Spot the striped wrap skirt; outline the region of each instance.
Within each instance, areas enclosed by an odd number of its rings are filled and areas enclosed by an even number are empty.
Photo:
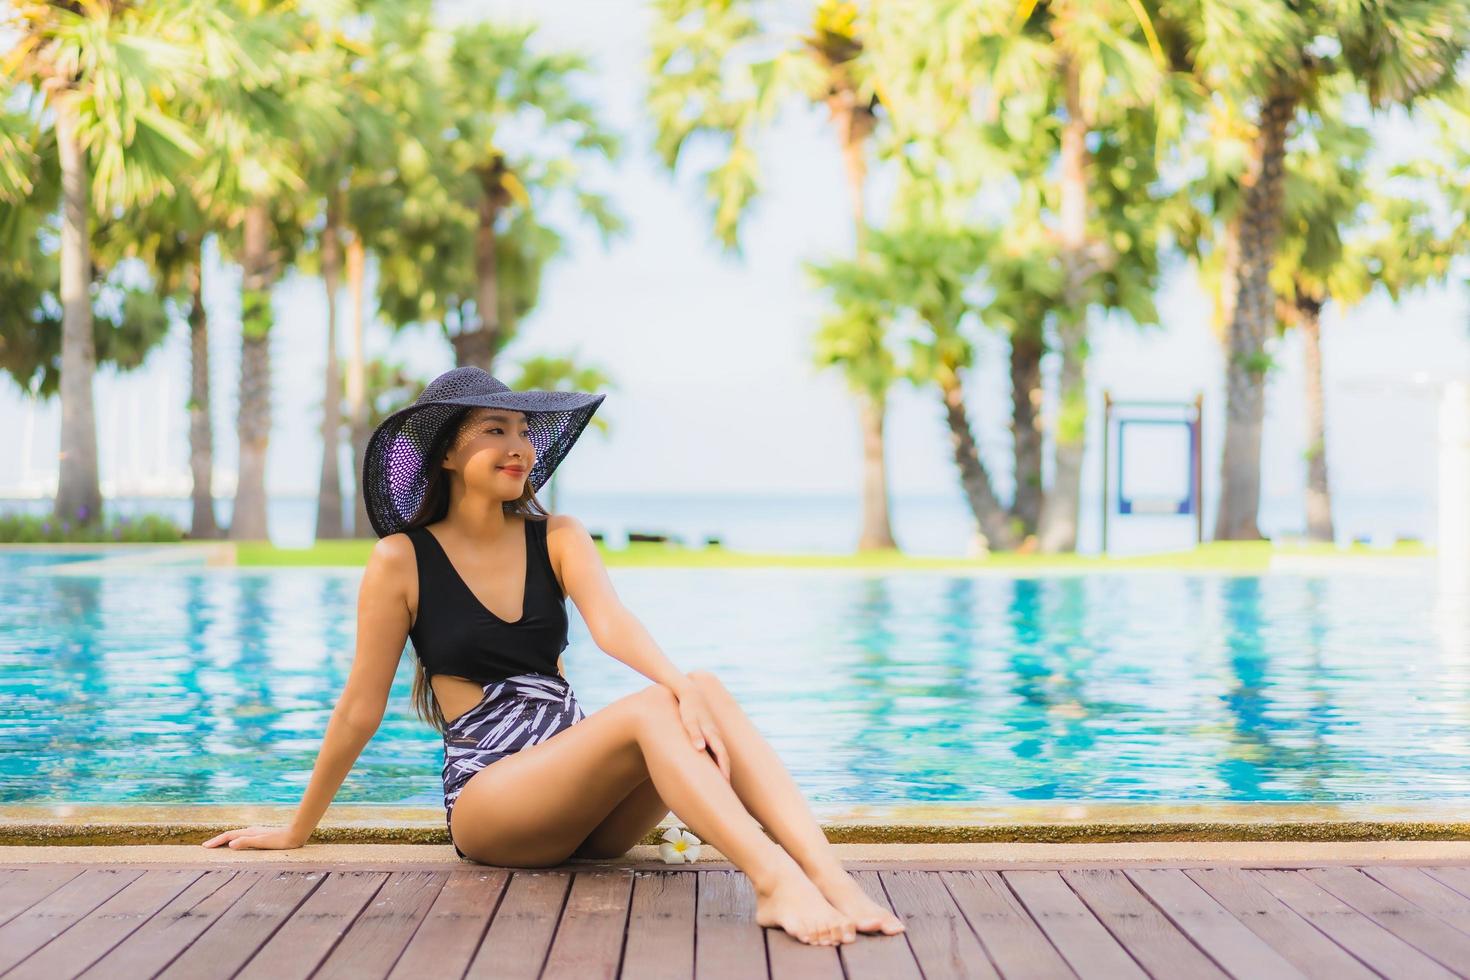
[[[484,697],[475,706],[455,718],[444,731],[445,762],[442,773],[447,824],[463,785],[481,769],[526,747],[540,742],[582,720],[585,716],[567,681],[559,675],[524,673],[483,685]]]

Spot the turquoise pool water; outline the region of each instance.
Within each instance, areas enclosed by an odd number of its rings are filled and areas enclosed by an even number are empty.
[[[1043,578],[743,570],[614,569],[610,573],[622,598],[681,667],[712,669],[727,682],[813,801],[824,803],[1087,801],[1470,801],[1470,617],[1464,604],[1435,595],[1432,579],[1414,574],[1241,577],[1154,572]],[[0,803],[295,802],[304,787],[323,729],[352,658],[358,571],[132,569],[97,575],[64,574],[68,558],[11,553],[0,558]],[[408,712],[409,651],[399,672],[386,720],[338,796],[342,801],[438,805],[441,743]],[[571,604],[572,628],[566,671],[588,712],[644,685],[646,680],[595,647]]]

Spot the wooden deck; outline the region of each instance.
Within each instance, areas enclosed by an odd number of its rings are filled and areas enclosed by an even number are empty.
[[[0,975],[6,977],[348,977],[782,978],[1117,977],[1391,977],[1470,977],[1470,866],[1138,867],[916,868],[895,863],[854,872],[873,896],[898,912],[909,926],[901,937],[866,936],[839,948],[806,946],[753,922],[754,897],[747,877],[726,865],[677,869],[591,865],[532,871],[466,867],[389,869],[58,865],[0,866]]]

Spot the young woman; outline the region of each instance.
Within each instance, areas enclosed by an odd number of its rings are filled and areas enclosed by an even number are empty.
[[[606,396],[561,392],[514,392],[479,368],[466,366],[440,376],[408,407],[384,420],[369,441],[363,468],[365,503],[379,539],[371,554],[360,586],[356,656],[295,818],[288,827],[232,829],[205,842],[204,847],[295,849],[307,840],[383,716],[398,661],[410,637],[416,652],[414,705],[445,737],[445,816],[456,852],[477,862],[512,867],[554,867],[570,857],[616,858],[654,829],[670,810],[748,875],[757,894],[757,920],[809,944],[852,942],[858,931],[897,934],[905,927],[844,871],[789,773],[718,678],[706,671],[680,672],[616,595],[591,536],[572,515],[549,515],[535,497]],[[597,646],[652,680],[652,684],[585,717],[559,667],[567,636],[567,596],[575,602]]]

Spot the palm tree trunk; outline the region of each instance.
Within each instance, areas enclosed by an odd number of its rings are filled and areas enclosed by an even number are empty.
[[[1016,488],[1010,513],[1013,523],[1019,526],[1023,535],[1034,534],[1038,525],[1043,499],[1042,472],[1042,434],[1039,424],[1039,409],[1041,389],[1041,360],[1046,348],[1039,330],[1018,330],[1011,335],[1010,366],[1012,394],[1012,423],[1014,470]]]
[[[343,513],[338,456],[340,447],[342,395],[339,360],[337,350],[337,301],[340,288],[342,257],[340,245],[340,233],[342,214],[340,190],[335,188],[329,193],[325,226],[322,239],[322,273],[326,291],[327,307],[327,334],[322,431],[323,453],[319,487],[315,536],[317,540],[343,538]]]
[[[242,287],[242,345],[238,421],[239,456],[238,477],[230,535],[233,540],[269,540],[267,515],[266,468],[271,420],[269,339],[272,325],[271,292],[270,217],[266,204],[257,201],[246,209],[244,220],[244,245]]]
[[[891,508],[886,477],[884,425],[887,399],[882,392],[859,392],[859,417],[863,449],[862,520],[857,548],[858,552],[897,548],[891,526]],[[828,101],[831,117],[836,124],[850,201],[856,251],[861,255],[866,234],[865,215],[865,190],[867,171],[866,144],[876,124],[876,118],[870,107],[858,104],[856,90],[849,84],[836,85]]]
[[[957,372],[946,368],[940,375],[939,382],[951,437],[953,456],[959,472],[962,487],[980,533],[990,549],[1013,550],[1016,542],[1005,511],[995,496],[988,474],[980,457],[967,414],[963,384]]]
[[[476,304],[479,322],[478,327],[456,334],[452,339],[456,357],[456,366],[475,365],[492,372],[494,359],[502,343],[499,310],[497,250],[495,224],[502,202],[503,191],[499,186],[499,167],[493,175],[485,177],[485,189],[479,202],[475,249],[476,291]]]
[[[1325,446],[1325,406],[1320,334],[1322,302],[1298,293],[1296,300],[1297,320],[1303,336],[1308,448],[1307,452],[1308,470],[1306,493],[1307,531],[1309,540],[1331,542],[1335,539]]]
[[[1082,466],[1085,454],[1085,438],[1087,414],[1085,364],[1086,356],[1079,340],[1062,330],[1063,344],[1058,382],[1060,405],[1054,430],[1053,481],[1043,500],[1037,535],[1039,550],[1046,553],[1070,552],[1076,549]]]
[[[365,275],[365,253],[360,233],[354,232],[346,248],[347,280],[352,307],[352,332],[346,384],[352,459],[354,471],[354,508],[353,531],[356,538],[373,538],[374,534],[366,509],[362,485],[362,465],[370,432],[367,423],[367,408],[365,399],[364,328],[363,296]]]
[[[1067,119],[1061,134],[1060,169],[1060,257],[1065,273],[1064,301],[1058,312],[1057,325],[1061,357],[1058,398],[1061,407],[1053,433],[1054,466],[1052,486],[1042,504],[1037,534],[1040,551],[1051,553],[1076,550],[1082,462],[1084,457],[1087,409],[1085,365],[1088,326],[1086,289],[1087,204],[1088,126],[1081,107],[1080,82],[1075,60],[1063,56],[1061,69],[1064,78]]]
[[[192,514],[190,537],[194,539],[215,539],[221,536],[215,515],[212,482],[213,465],[211,411],[211,389],[209,369],[208,317],[203,298],[202,280],[203,260],[203,235],[192,242],[193,255],[188,273],[191,296],[191,304],[188,319],[190,335],[190,396],[188,406],[189,426]]]
[[[897,548],[892,532],[889,513],[884,444],[884,423],[886,411],[886,401],[881,395],[861,392],[858,396],[863,449],[862,520],[858,551]]]
[[[58,519],[81,524],[96,524],[102,517],[93,387],[96,365],[94,331],[90,291],[91,267],[89,228],[90,188],[85,154],[79,140],[70,99],[54,99],[56,136],[62,177],[63,219],[61,228],[60,297],[63,309],[62,323],[61,420],[58,486],[53,512]]]
[[[857,245],[860,252],[865,231],[865,190],[867,171],[866,144],[876,125],[876,116],[868,105],[859,105],[856,90],[846,84],[839,87],[827,100],[832,119],[837,125],[839,142],[848,188]]]
[[[1291,91],[1278,91],[1265,100],[1245,177],[1241,211],[1229,230],[1222,293],[1227,348],[1226,423],[1221,468],[1221,489],[1214,535],[1216,540],[1257,540],[1262,538],[1256,521],[1260,502],[1260,452],[1264,413],[1265,381],[1270,362],[1264,348],[1273,320],[1275,293],[1268,281],[1281,225],[1286,140],[1297,102]]]

